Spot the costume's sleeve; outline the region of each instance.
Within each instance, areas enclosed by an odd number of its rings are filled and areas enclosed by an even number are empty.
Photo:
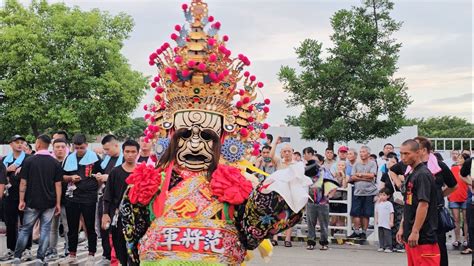
[[[271,192],[267,194],[261,193],[260,190],[262,183],[260,183],[252,192],[246,203],[240,205],[236,208],[237,214],[235,217],[237,227],[240,232],[240,240],[248,250],[252,250],[258,247],[263,240],[289,228],[290,228],[299,222],[303,215],[302,210],[297,213],[293,212],[281,196],[275,192]]]
[[[128,187],[125,193],[120,206],[120,215],[122,223],[124,236],[127,243],[127,247],[128,253],[133,264],[139,265],[139,259],[138,248],[137,246],[140,240],[145,234],[147,230],[151,223],[150,220],[150,214],[148,206],[144,206],[140,204],[132,204],[128,197],[128,193],[131,187]]]

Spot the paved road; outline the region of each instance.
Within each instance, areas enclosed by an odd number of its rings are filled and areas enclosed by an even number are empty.
[[[275,247],[273,256],[268,264],[263,261],[257,251],[254,259],[246,264],[249,266],[266,266],[270,265],[275,266],[312,266],[316,265],[331,266],[360,266],[383,265],[398,266],[407,265],[406,260],[406,254],[394,253],[389,254],[377,252],[375,246],[360,246],[338,245],[331,245],[329,251],[321,251],[317,249],[310,251],[305,249],[304,242],[294,243],[293,248],[287,248],[280,246]],[[471,265],[471,256],[460,255],[458,251],[453,250],[449,252],[449,266],[467,266]]]
[[[398,253],[388,254],[377,252],[375,246],[369,245],[347,245],[349,244],[339,245],[335,244],[331,245],[329,250],[325,251],[321,251],[318,249],[311,251],[306,250],[304,242],[293,242],[293,248],[287,248],[280,246],[275,247],[273,256],[271,258],[270,263],[266,263],[262,260],[258,251],[254,252],[255,258],[246,264],[249,266],[308,266],[320,265],[327,266],[374,266],[378,265],[397,266],[406,265],[406,255]],[[471,265],[471,256],[462,255],[456,250],[450,250],[449,258],[450,260],[450,266],[466,266]],[[85,248],[85,242],[78,249],[78,256],[80,260],[80,265],[84,264],[87,256],[87,252]],[[0,250],[4,251],[6,238],[4,236],[0,236]],[[100,261],[101,250],[99,241],[97,257],[97,261]],[[38,245],[34,245],[32,250],[36,251]],[[0,266],[7,265],[6,262],[0,262]],[[30,263],[24,263],[25,266]],[[52,262],[51,265],[57,265]]]

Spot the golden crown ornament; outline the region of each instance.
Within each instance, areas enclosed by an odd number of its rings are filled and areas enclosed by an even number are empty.
[[[243,69],[250,65],[250,61],[243,53],[233,58],[231,51],[225,47],[230,38],[226,35],[222,36],[218,34],[222,24],[215,20],[213,16],[209,16],[207,4],[199,0],[193,0],[189,7],[186,3],[182,5],[187,24],[175,26],[174,31],[170,37],[177,45],[173,46],[166,42],[149,56],[149,65],[157,67],[158,73],[153,79],[150,85],[156,92],[153,103],[145,105],[144,108],[148,113],[144,116],[149,125],[145,130],[145,140],[156,143],[168,138],[173,129],[175,116],[181,112],[197,111],[221,115],[223,126],[222,143],[224,159],[234,162],[251,155],[258,155],[260,146],[259,138],[266,138],[265,130],[270,126],[263,122],[268,115],[270,100],[266,99],[262,102],[257,101],[257,90],[264,87],[263,82],[257,82],[256,77]]]

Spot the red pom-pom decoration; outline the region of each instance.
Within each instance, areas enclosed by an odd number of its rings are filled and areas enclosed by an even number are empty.
[[[180,30],[181,32],[181,26],[179,25],[175,25],[174,29],[179,32]]]
[[[267,138],[266,137],[266,134],[263,132],[260,133],[260,138],[263,139]]]
[[[144,105],[143,108],[146,112],[148,109],[148,105]]]
[[[265,106],[264,108],[263,106],[263,110],[266,114],[267,113],[270,111],[269,107]]]
[[[181,73],[183,77],[187,77],[189,74],[190,73],[189,70],[182,70],[182,73]]]
[[[219,30],[221,26],[221,23],[219,22],[217,22],[211,25],[211,27],[212,27]]]
[[[265,123],[262,125],[263,130],[264,129],[268,129],[269,128],[269,124]]]
[[[193,68],[196,64],[196,62],[192,60],[190,60],[190,62],[189,60],[187,64],[189,68]]]
[[[175,62],[179,64],[181,64],[183,59],[182,58],[181,56],[176,56],[175,58]]]
[[[214,21],[214,17],[213,16],[209,16],[208,18],[208,22],[213,22]]]
[[[198,68],[199,70],[204,71],[205,71],[207,66],[205,65],[207,64],[205,64],[201,62],[200,64],[199,62]]]
[[[248,106],[248,111],[250,111],[250,112],[254,110],[254,106],[253,105],[249,105],[251,106]]]
[[[155,117],[154,116],[150,116],[150,121],[153,122],[155,121]]]
[[[245,70],[244,75],[245,77],[249,77],[250,76],[250,72],[246,71]]]
[[[166,41],[163,45],[164,48],[165,46],[165,50],[166,49],[170,47],[170,44],[167,42]]]
[[[207,40],[209,46],[214,46],[216,42],[216,40],[212,38],[209,38],[208,41]]]
[[[156,87],[156,92],[159,93],[160,93],[164,92],[164,88],[162,87],[158,87],[157,89]]]
[[[249,97],[245,97],[243,100],[243,103],[246,104],[250,102],[250,98]]]
[[[271,101],[270,102],[270,98],[269,100],[268,98],[264,100],[264,103],[267,105],[269,105]]]
[[[220,72],[222,73],[219,73],[218,78],[218,80],[222,81],[225,77],[224,73]]]
[[[155,65],[155,63],[152,59],[151,61],[150,59],[149,64],[151,66]]]
[[[229,37],[226,35],[223,36],[223,41],[226,42],[229,40]]]
[[[249,121],[250,123],[254,122],[254,117],[248,117],[247,121],[248,119],[248,123]]]
[[[156,59],[158,56],[156,53],[152,53],[151,55],[150,53],[149,59],[152,60]]]
[[[147,137],[144,138],[145,143],[149,143],[149,138]]]
[[[149,114],[145,114],[144,119],[147,120],[149,119],[151,115]]]
[[[242,96],[245,94],[245,90],[244,89],[240,89],[239,91],[239,95]]]
[[[209,61],[211,62],[215,62],[217,60],[217,56],[215,54],[211,54],[210,56],[209,54]]]
[[[218,49],[219,51],[219,52],[223,53],[224,55],[227,50],[225,46],[221,45],[221,47],[220,45]]]
[[[258,88],[262,88],[264,86],[263,82],[258,82],[257,84]]]
[[[170,37],[172,40],[177,40],[178,36],[177,34],[173,33],[172,33]]]
[[[255,128],[251,125],[249,125],[248,128],[249,131],[253,131],[254,129]]]
[[[240,108],[241,106],[242,108],[243,103],[241,101],[237,101],[239,102],[236,102],[236,107]]]
[[[231,51],[230,50],[226,50],[224,53],[226,57],[230,57],[231,53]]]
[[[229,71],[230,70],[226,69],[222,72],[224,75],[224,76],[228,76],[229,75]]]
[[[248,130],[246,128],[242,128],[240,131],[240,135],[243,137],[247,137],[248,135]]]
[[[153,82],[149,85],[153,88],[156,88],[157,87],[157,83],[155,82]]]
[[[259,149],[255,149],[252,151],[252,155],[254,156],[258,156],[260,153]]]
[[[154,79],[155,82],[159,82],[160,78],[159,74],[158,76],[155,76]]]
[[[155,95],[154,99],[157,101],[161,101],[161,99],[162,99],[160,95],[156,94],[158,95]]]
[[[217,75],[213,72],[209,74],[209,77],[212,79],[210,80],[216,81],[217,79]]]
[[[158,48],[156,51],[157,54],[159,55],[164,51],[160,48]]]
[[[256,142],[255,144],[254,142],[254,146],[253,144],[254,149],[258,149],[260,147],[260,143]]]
[[[252,75],[251,77],[250,75],[250,79],[252,82],[256,80],[256,77]]]
[[[184,12],[185,11],[188,9],[188,5],[186,4],[182,4],[182,8]]]

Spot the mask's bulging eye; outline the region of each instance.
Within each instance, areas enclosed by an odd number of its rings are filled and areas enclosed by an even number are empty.
[[[212,140],[212,136],[213,137],[212,133],[207,130],[205,130],[201,132],[201,138],[207,141],[208,140]]]
[[[189,130],[187,130],[182,133],[182,137],[188,139],[186,138],[190,138],[192,134],[192,131],[188,129]]]

